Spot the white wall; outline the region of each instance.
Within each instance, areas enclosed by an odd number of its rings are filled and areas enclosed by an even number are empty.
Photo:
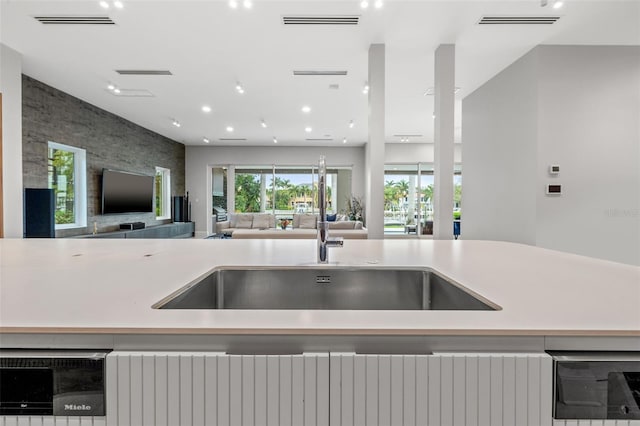
[[[513,241],[621,262],[640,265],[640,47],[585,46],[539,46],[463,100],[463,141],[465,146],[463,220],[464,239],[489,239]],[[544,189],[548,183],[560,183],[564,187],[562,196],[547,196]],[[562,173],[555,178],[548,174],[549,164],[560,164]]]
[[[23,228],[22,141],[22,58],[19,53],[0,43],[0,92],[2,92],[2,146],[3,202],[4,236],[8,238],[23,238]]]
[[[536,54],[534,50],[520,59],[464,99],[462,107],[462,139],[464,147],[462,219],[462,235],[464,239],[497,240],[536,244],[536,157],[537,125]]]
[[[364,147],[349,148],[309,147],[288,147],[284,146],[262,147],[202,147],[186,146],[186,189],[189,193],[192,206],[192,220],[196,222],[196,231],[201,235],[206,232],[207,221],[211,220],[210,212],[207,208],[207,183],[209,179],[208,170],[209,165],[308,165],[317,165],[320,155],[325,155],[328,166],[352,166],[352,189],[354,195],[364,196]]]
[[[544,46],[539,49],[540,72],[538,77],[540,102],[539,112],[537,210],[537,245],[544,247],[627,263],[640,265],[640,47],[568,46]],[[563,195],[558,198],[544,195],[544,185],[549,182],[563,184]],[[547,172],[549,164],[560,164],[562,173],[552,179]]]

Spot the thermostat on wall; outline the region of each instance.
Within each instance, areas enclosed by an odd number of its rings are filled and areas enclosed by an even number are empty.
[[[560,170],[560,166],[558,165],[550,165],[549,168],[549,174],[554,175],[555,175],[559,174]]]
[[[546,188],[546,194],[549,195],[561,195],[562,191],[561,185],[557,184],[548,184]]]

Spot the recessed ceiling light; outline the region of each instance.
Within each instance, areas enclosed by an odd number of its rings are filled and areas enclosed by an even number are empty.
[[[363,94],[368,94],[370,88],[368,84],[368,83],[365,82],[365,85],[364,85],[362,90]]]
[[[227,126],[226,129],[226,131],[230,133],[234,131],[234,128],[231,126]]]
[[[252,8],[253,4],[251,0],[244,0],[243,2],[243,6],[247,9],[248,9]]]
[[[306,127],[305,128],[305,132],[309,133],[312,132],[312,127],[308,126]]]
[[[383,7],[383,1],[381,0],[376,0],[374,4],[374,7],[377,9],[379,9]]]
[[[113,92],[117,94],[121,93],[120,89],[118,89],[117,87],[113,89]]]
[[[245,92],[243,87],[238,81],[235,88],[237,92],[240,94],[244,94],[244,92]]]
[[[108,89],[112,91],[115,90],[115,86],[113,84],[109,84],[107,87]]]
[[[210,141],[209,139],[205,137],[204,139],[203,137],[203,142],[207,144],[211,143],[210,142]]]
[[[346,138],[343,138],[343,144],[346,144],[347,140]]]
[[[109,9],[109,4],[105,1],[100,1],[99,3],[101,7],[105,9]]]
[[[349,123],[349,128],[354,128],[355,123],[354,122],[352,119]]]
[[[201,108],[203,112],[207,113],[211,112],[211,107],[207,105],[203,105],[202,108]]]
[[[278,142],[276,137],[273,137],[273,141],[276,145]]]
[[[301,109],[303,113],[309,113],[311,110],[312,109],[308,106],[306,105],[301,108]]]
[[[261,125],[263,128],[267,128],[267,125],[265,121],[263,120],[261,120]]]
[[[366,0],[362,0],[360,3],[360,7],[363,9],[365,9],[369,7],[369,2]]]
[[[235,0],[230,0],[229,3],[229,7],[234,8],[232,9],[236,9],[238,6],[238,2]]]
[[[436,117],[435,111],[433,114],[432,112],[432,118],[435,119]]]
[[[123,7],[123,3],[120,1],[114,1],[113,3],[114,7],[119,8],[117,9],[122,9]]]
[[[180,126],[181,128],[181,124],[178,121],[174,119],[172,123],[174,126],[179,128]]]
[[[558,9],[562,7],[563,5],[563,1],[561,0],[556,0],[553,5],[554,10],[555,9]]]

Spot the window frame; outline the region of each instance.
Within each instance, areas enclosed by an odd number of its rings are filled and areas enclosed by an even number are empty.
[[[156,214],[156,220],[162,220],[171,219],[172,216],[171,211],[171,169],[157,166],[155,168],[155,178],[160,174],[162,177],[162,206],[161,206],[163,215],[158,216]],[[157,210],[157,206],[155,201],[157,194],[155,193],[156,189],[155,181],[154,184],[154,215]]]
[[[48,141],[47,146],[47,153],[51,149],[69,152],[73,153],[74,157],[74,223],[64,224],[55,224],[55,229],[58,230],[83,228],[87,226],[87,194],[86,165],[86,150],[52,141]],[[46,185],[49,187],[49,183]]]

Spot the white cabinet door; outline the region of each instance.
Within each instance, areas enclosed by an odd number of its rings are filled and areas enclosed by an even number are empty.
[[[254,425],[329,426],[329,354],[277,355],[227,355],[223,353],[197,352],[128,352],[114,351],[107,356],[107,424],[111,426],[177,426],[181,425],[234,426]]]
[[[370,355],[331,353],[330,358],[330,422],[331,426],[372,425],[414,426],[421,425],[487,426],[500,425],[535,426],[552,426],[552,360],[545,354],[493,354],[477,353],[418,355]]]

